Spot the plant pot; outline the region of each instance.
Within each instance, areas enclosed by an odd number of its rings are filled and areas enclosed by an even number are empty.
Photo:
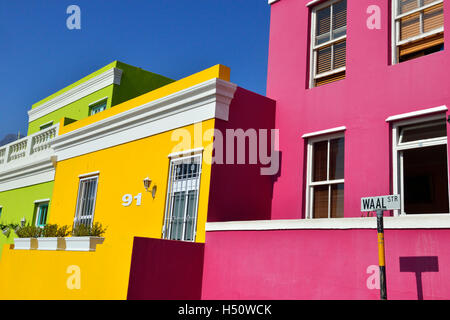
[[[100,237],[94,237],[89,236],[85,237],[67,237],[65,238],[66,244],[66,246],[65,250],[68,251],[95,251],[96,249],[96,245],[98,244],[102,244],[104,240],[104,238]]]
[[[32,250],[37,249],[38,245],[37,239],[35,238],[15,238],[14,241],[14,249],[17,250]]]
[[[37,239],[38,243],[38,250],[45,250],[52,251],[61,250],[65,250],[66,246],[65,238],[61,237],[43,237]]]

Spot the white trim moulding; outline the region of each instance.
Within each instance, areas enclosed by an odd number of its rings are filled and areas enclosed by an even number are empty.
[[[120,85],[122,74],[122,70],[117,68],[112,68],[85,82],[61,94],[37,107],[28,111],[29,119],[29,123],[36,120],[67,105],[76,101],[86,96],[113,84]]]
[[[432,108],[424,109],[407,113],[391,116],[386,119],[386,122],[388,122],[406,119],[414,117],[426,115],[438,112],[443,112],[448,110],[448,108],[444,105],[442,106]]]
[[[34,202],[35,204],[39,203],[43,203],[50,202],[50,199],[43,199],[39,200],[35,200]]]
[[[123,112],[59,136],[52,141],[52,146],[60,161],[112,147],[192,124],[215,118],[228,121],[229,107],[238,86],[227,81],[215,78],[156,100]]]
[[[89,173],[79,175],[78,178],[80,178],[80,179],[92,176],[98,176],[100,173],[100,171],[97,171]]]
[[[342,218],[320,219],[273,220],[255,221],[210,222],[206,224],[206,232],[223,231],[258,231],[281,230],[335,230],[358,229],[377,229],[377,224],[376,217],[364,217],[362,218]],[[418,216],[406,216],[384,217],[384,225],[385,229],[450,229],[450,214],[444,214],[442,215]]]
[[[189,155],[193,155],[201,153],[205,150],[204,149],[202,146],[202,148],[198,148],[189,150],[172,153],[167,156],[170,158],[176,158]]]
[[[325,130],[309,133],[303,135],[302,138],[308,138],[317,136],[322,135],[334,133],[343,131],[347,130],[345,126],[340,126],[342,127],[338,127]]]
[[[309,2],[306,4],[306,7],[314,6],[315,5],[325,1],[326,0],[313,0]]]

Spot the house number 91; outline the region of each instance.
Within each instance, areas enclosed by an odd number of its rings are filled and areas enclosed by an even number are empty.
[[[127,207],[131,205],[133,201],[133,197],[131,194],[127,194],[122,197],[122,205],[125,207]],[[141,205],[142,197],[142,193],[137,194],[134,198],[136,201],[136,205],[139,206]]]

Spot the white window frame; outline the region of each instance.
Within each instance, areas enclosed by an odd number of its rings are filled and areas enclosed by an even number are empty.
[[[306,188],[306,202],[305,209],[306,207],[305,218],[308,219],[319,219],[313,217],[314,192],[312,192],[313,188],[317,186],[325,185],[329,185],[344,184],[344,191],[345,189],[345,179],[341,179],[329,180],[330,152],[330,141],[334,139],[343,138],[345,139],[345,133],[343,132],[333,134],[329,135],[324,135],[316,137],[308,138],[307,153],[307,175],[306,179],[307,183]],[[318,142],[322,142],[323,141],[328,141],[327,162],[327,180],[318,182],[312,182],[313,158],[313,145]],[[328,219],[331,219],[331,192],[329,192],[328,197]],[[344,198],[345,196],[345,190],[344,192]]]
[[[39,129],[40,127],[40,131],[44,130],[52,126],[53,125],[53,121],[50,121],[48,122],[41,125],[40,125]]]
[[[325,77],[344,71],[346,71],[346,66],[333,70],[333,44],[347,39],[347,28],[345,35],[318,45],[315,44],[316,34],[316,16],[318,11],[326,7],[331,6],[330,13],[330,37],[331,39],[333,25],[332,23],[333,9],[332,5],[343,0],[330,0],[312,7],[311,11],[310,46],[310,88],[315,88],[315,80]],[[327,46],[331,46],[331,71],[325,72],[318,75],[316,73],[317,51],[322,48]]]
[[[94,173],[96,174],[88,175],[90,174],[85,175],[84,174],[82,178],[79,178],[79,183],[77,197],[77,201],[75,214],[74,221],[74,227],[79,221],[91,219],[90,220],[90,226],[92,226],[94,219],[96,204],[98,189],[99,181],[99,177],[98,173]],[[83,219],[80,219],[81,214],[80,209],[82,204],[80,200],[81,194],[81,190],[82,182],[89,180],[93,180],[94,178],[96,182],[94,193],[94,199],[92,207],[92,213],[88,216],[84,216]]]
[[[39,209],[41,206],[42,205],[46,204],[47,206],[47,211],[46,222],[48,218],[48,213],[50,206],[50,199],[45,199],[43,200],[38,200],[34,202],[36,209],[36,215],[35,226],[41,227],[45,227],[42,225],[38,225],[39,217],[40,216]]]
[[[106,110],[107,108],[108,98],[110,97],[106,97],[89,104],[89,116],[91,116]],[[92,110],[95,106],[96,105],[101,103],[105,101],[106,103],[104,109],[96,113],[92,113]]]
[[[193,190],[197,190],[196,202],[195,207],[195,216],[193,226],[193,240],[185,240],[187,206],[188,202],[187,199],[185,202],[183,228],[182,239],[181,241],[195,242],[197,234],[198,210],[199,205],[200,189],[202,173],[203,159],[203,153],[202,155],[203,148],[181,153],[177,156],[169,156],[170,160],[169,167],[169,173],[167,189],[164,222],[162,233],[162,238],[170,240],[171,236],[170,232],[171,230],[170,226],[173,213],[171,211],[173,207],[172,204],[173,187],[171,183],[173,176],[173,169],[176,164],[184,160],[196,158],[199,164],[199,169],[197,181],[197,189],[192,189],[182,190],[186,193],[186,197],[188,197],[188,192]]]
[[[401,127],[411,125],[417,124],[418,127],[423,126],[425,122],[436,120],[442,120],[446,121],[446,115],[444,114],[433,115],[433,116],[414,118],[396,122],[392,124],[392,154],[393,172],[392,170],[393,178],[393,194],[400,194],[401,198],[401,210],[394,210],[394,216],[409,216],[404,211],[404,197],[403,174],[403,160],[402,151],[418,148],[441,145],[445,144],[447,147],[447,167],[448,165],[448,141],[447,137],[442,137],[426,139],[403,143],[399,143]],[[441,216],[450,214],[450,213],[431,213],[426,214],[414,214],[411,216],[431,216],[436,215]],[[449,197],[449,208],[450,206],[450,195]],[[450,191],[450,184],[448,189]]]
[[[400,40],[400,22],[401,18],[411,15],[415,13],[423,11],[428,8],[432,7],[441,3],[443,3],[443,0],[437,0],[427,5],[422,6],[403,14],[398,14],[398,0],[391,0],[392,4],[391,28],[392,32],[391,34],[392,42],[392,64],[396,64],[399,63],[399,59],[398,48],[403,45],[437,34],[444,31],[444,27],[439,28],[428,32],[423,34],[423,14],[420,15],[420,23],[421,33],[420,35],[403,40]],[[419,5],[421,0],[417,0]]]

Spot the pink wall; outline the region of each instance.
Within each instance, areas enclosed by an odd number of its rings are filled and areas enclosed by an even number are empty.
[[[293,230],[281,231],[208,232],[206,238],[203,279],[202,299],[262,299],[288,300],[297,299],[380,299],[379,290],[367,288],[367,280],[374,274],[366,271],[369,266],[378,266],[377,231],[373,230]],[[387,230],[385,234],[386,248],[387,289],[388,299],[419,299],[415,273],[406,271],[423,270],[431,271],[422,273],[421,288],[423,299],[450,299],[450,257],[448,246],[450,239],[450,230]]]
[[[309,70],[309,10],[305,5],[310,0],[281,0],[272,5],[267,91],[267,96],[277,101],[276,125],[280,130],[280,149],[282,153],[281,175],[275,184],[272,206],[272,219],[302,218],[304,214],[305,173],[305,141],[301,138],[303,134],[346,125],[345,142],[345,191],[344,210],[347,217],[360,216],[360,197],[389,194],[391,190],[390,127],[385,121],[388,116],[450,104],[450,84],[448,77],[450,58],[448,49],[437,53],[395,65],[390,65],[390,0],[348,0],[347,63],[347,76],[345,80],[307,90]],[[368,6],[376,4],[382,9],[382,30],[369,30],[366,25]],[[450,13],[450,1],[445,1],[444,13]],[[450,14],[445,14],[445,28],[450,25]],[[450,44],[450,34],[445,32],[445,43]]]

